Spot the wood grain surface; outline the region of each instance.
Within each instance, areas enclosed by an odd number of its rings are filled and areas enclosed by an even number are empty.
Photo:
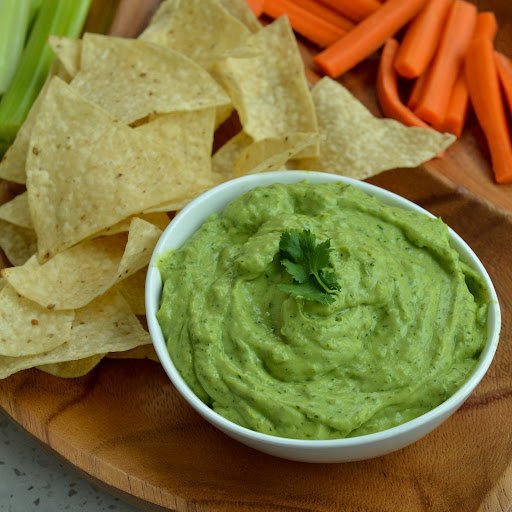
[[[473,118],[463,137],[443,156],[418,169],[396,169],[371,178],[371,182],[404,196],[440,216],[467,241],[482,260],[495,284],[502,309],[502,333],[496,356],[486,376],[460,410],[431,434],[403,450],[369,461],[340,464],[308,464],[282,460],[250,449],[225,436],[197,415],[177,393],[159,364],[150,361],[104,360],[89,375],[68,381],[34,370],[23,371],[0,382],[0,405],[18,425],[82,474],[146,510],[171,510],[191,512],[269,511],[420,512],[505,512],[512,508],[512,296],[512,187],[493,183],[484,141]],[[375,59],[369,59],[340,80],[378,115],[374,89]],[[134,36],[157,2],[124,0],[120,6],[125,9],[115,29],[117,35]],[[500,26],[497,47],[512,56],[512,7],[507,0],[475,2],[481,10],[492,9],[497,15]],[[301,48],[311,82],[319,78],[310,63],[314,49],[301,41]],[[0,194],[4,198],[19,191],[3,183]]]

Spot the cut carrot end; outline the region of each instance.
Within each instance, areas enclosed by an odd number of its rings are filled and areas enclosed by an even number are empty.
[[[399,48],[394,64],[397,71],[401,76],[411,79],[416,78],[423,73],[434,56],[451,2],[451,0],[430,0],[410,24],[406,31]]]
[[[463,0],[455,0],[450,6],[446,22],[435,57],[429,69],[424,89],[420,101],[413,111],[423,120],[433,125],[439,126],[443,121],[448,107],[451,94],[462,65],[467,48],[473,34],[477,16],[477,10],[474,5]]]

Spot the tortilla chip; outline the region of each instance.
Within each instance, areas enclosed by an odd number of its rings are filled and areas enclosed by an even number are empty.
[[[28,194],[24,192],[9,201],[1,205],[0,206],[0,218],[12,224],[29,229],[33,230],[33,225],[29,210],[28,199]]]
[[[36,366],[36,368],[57,377],[66,378],[75,378],[80,377],[90,372],[101,360],[106,355],[102,354],[97,354],[92,356],[72,361],[59,362]]]
[[[66,341],[54,349],[41,354],[16,357],[0,356],[0,378],[4,378],[21,370],[38,366],[77,360],[108,352],[126,351],[139,346],[151,343],[151,339],[129,307],[125,300],[118,292],[110,291],[85,307],[75,311],[75,316],[69,336]]]
[[[116,359],[149,359],[156,362],[160,362],[153,345],[145,345],[123,352],[116,352],[110,353],[105,357]]]
[[[253,142],[253,139],[242,130],[228,141],[216,151],[212,158],[212,169],[214,173],[219,175],[224,180],[232,179],[234,177],[233,170],[233,165],[235,161],[239,156],[243,150],[250,146]]]
[[[45,307],[57,310],[81,308],[97,297],[103,294],[117,282],[129,276],[148,264],[154,247],[162,232],[155,226],[135,217],[132,222],[127,242],[126,236],[122,234],[85,241],[59,254],[44,264],[39,264],[34,256],[24,266],[2,269],[2,276],[23,296]]]
[[[167,113],[181,111],[190,111],[230,104],[230,99],[224,91],[205,70],[182,54],[170,49],[161,47],[142,40],[109,37],[97,34],[85,34],[82,45],[81,68],[71,83],[72,87],[86,98],[102,107],[115,118],[127,124],[133,123],[152,113]]]
[[[27,188],[31,215],[38,238],[38,257],[41,262],[112,225],[155,205],[192,198],[196,196],[201,185],[211,186],[212,174],[209,164],[205,169],[204,162],[210,162],[213,133],[214,109],[163,116],[151,122],[134,129],[113,120],[101,109],[84,99],[73,89],[54,77],[44,99],[32,133],[31,146],[27,160]],[[154,135],[160,131],[164,134],[179,133],[184,136],[163,138]],[[168,127],[173,123],[179,124],[179,129],[173,131]]]
[[[71,78],[75,76],[80,69],[82,45],[82,40],[80,39],[71,38],[53,35],[49,35],[47,40],[49,45],[68,74]]]
[[[132,311],[136,315],[145,315],[145,284],[147,272],[147,266],[124,279],[120,281],[115,285],[115,289],[120,292],[128,303]]]
[[[19,295],[10,285],[6,283],[0,291],[0,354],[4,356],[16,357],[38,354],[51,350],[65,342],[69,336],[73,319],[75,315],[73,311],[54,312]]]
[[[254,14],[247,4],[246,0],[219,0],[220,4],[233,16],[241,22],[253,33],[258,31],[262,28],[262,24]]]
[[[241,47],[251,33],[245,25],[233,16],[216,0],[165,0],[155,14],[146,30],[138,38],[151,42],[182,53],[206,69],[210,69],[215,62]]]
[[[432,158],[455,141],[456,137],[450,134],[443,134],[433,130],[416,127],[408,127],[392,119],[377,118],[341,84],[325,76],[313,88],[312,95],[318,117],[320,136],[320,156],[316,159],[302,159],[297,164],[299,169],[334,173],[359,179],[365,179],[387,169],[415,167]]]
[[[10,263],[15,266],[22,265],[37,251],[37,238],[34,230],[22,227],[5,221],[0,219],[0,247],[4,252]]]
[[[52,77],[57,76],[67,83],[67,74],[62,73],[62,67],[58,60],[54,60],[51,66],[46,80],[38,96],[34,102],[24,122],[18,131],[15,139],[12,145],[10,146],[0,162],[0,178],[17,183],[22,184],[26,184],[26,175],[25,168],[31,132],[39,110],[39,106],[46,92]]]
[[[282,168],[288,160],[301,152],[307,147],[317,143],[318,138],[316,134],[312,133],[296,133],[290,135],[257,141],[241,151],[239,155],[233,163],[233,172],[235,177],[262,172],[274,171]]]
[[[157,212],[153,213],[141,214],[134,217],[129,217],[112,226],[108,227],[91,237],[92,238],[96,238],[102,236],[107,236],[130,231],[129,230],[133,219],[138,218],[154,225],[162,231],[166,228],[170,221],[169,216],[163,212]],[[1,207],[0,209],[0,216],[1,214]]]
[[[239,115],[244,131],[256,141],[289,135],[291,133],[317,133],[316,115],[304,71],[304,67],[293,32],[286,17],[281,17],[249,38],[248,43],[258,47],[261,54],[250,58],[229,58],[218,63],[213,70],[214,75],[228,92]],[[301,156],[316,156],[319,150],[315,145],[304,150]]]

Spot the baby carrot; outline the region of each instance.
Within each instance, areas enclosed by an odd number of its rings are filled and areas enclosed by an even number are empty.
[[[413,110],[418,104],[422,94],[423,89],[425,85],[427,75],[428,74],[424,73],[415,80],[407,102],[407,107]]]
[[[314,14],[328,22],[333,24],[346,31],[350,30],[354,27],[354,23],[340,13],[325,5],[320,3],[316,0],[294,0],[294,3],[298,6]]]
[[[426,0],[386,0],[379,8],[358,24],[341,39],[318,54],[314,59],[315,64],[332,78],[336,78],[359,63],[384,44],[387,39],[392,36],[418,13],[425,4]]]
[[[251,10],[252,10],[256,17],[260,17],[262,15],[265,2],[265,0],[246,0],[246,2]]]
[[[495,52],[495,56],[499,79],[504,93],[505,98],[507,102],[510,114],[512,114],[512,63],[509,58],[499,52]]]
[[[418,117],[431,124],[438,125],[443,121],[454,85],[461,68],[466,50],[473,34],[477,15],[477,10],[475,6],[463,0],[455,0],[450,7],[446,22],[437,51],[431,64],[421,98],[414,111]]]
[[[459,74],[452,91],[444,120],[439,126],[435,125],[433,127],[444,132],[448,132],[460,137],[466,121],[469,109],[469,92],[467,86],[464,69],[462,68]],[[497,31],[497,22],[496,18],[492,12],[482,12],[477,15],[474,33],[472,39],[480,37],[488,38],[491,42],[495,38]]]
[[[466,53],[465,64],[465,71],[471,102],[488,144],[491,157],[492,166],[495,178],[498,183],[512,183],[512,149],[498,76],[493,43],[487,38],[480,37],[471,41]]]
[[[425,6],[415,19],[409,25],[402,40],[397,53],[395,63],[395,68],[400,75],[406,78],[416,78],[424,72],[435,53],[443,27],[448,10],[452,0],[428,0]]]
[[[475,39],[479,37],[483,37],[487,38],[492,41],[493,41],[496,35],[498,27],[497,21],[494,13],[490,12],[482,12],[477,15],[474,32],[472,38]]]
[[[291,26],[294,30],[312,42],[321,47],[326,47],[343,37],[346,33],[346,31],[326,21],[298,6],[291,0],[266,0],[264,7],[264,12],[272,18],[276,18],[283,15],[287,15]]]
[[[341,14],[356,22],[359,22],[374,12],[381,4],[376,0],[320,0],[321,3],[332,8]]]
[[[376,87],[379,104],[385,116],[399,121],[408,126],[416,126],[426,128],[431,128],[420,119],[408,108],[401,102],[398,92],[397,74],[393,64],[399,45],[396,39],[390,38],[385,44],[380,58],[377,76],[377,82]]]

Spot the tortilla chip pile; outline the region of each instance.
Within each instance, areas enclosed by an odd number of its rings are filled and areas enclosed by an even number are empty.
[[[137,316],[144,315],[144,279],[151,252],[172,214],[201,193],[225,180],[251,173],[291,168],[332,172],[362,179],[384,170],[399,167],[414,167],[438,154],[454,140],[452,136],[418,128],[407,128],[392,120],[377,119],[337,82],[324,78],[310,90],[294,35],[285,16],[262,28],[243,0],[166,0],[139,39],[125,39],[87,33],[79,40],[51,36],[49,41],[57,56],[52,72],[15,141],[0,165],[0,178],[26,185],[26,191],[0,207],[0,246],[14,267],[3,269],[0,284],[0,379],[32,366],[61,377],[77,377],[91,370],[106,354],[115,357],[156,357],[151,351],[150,337]],[[226,142],[213,153],[214,140],[222,131]]]

